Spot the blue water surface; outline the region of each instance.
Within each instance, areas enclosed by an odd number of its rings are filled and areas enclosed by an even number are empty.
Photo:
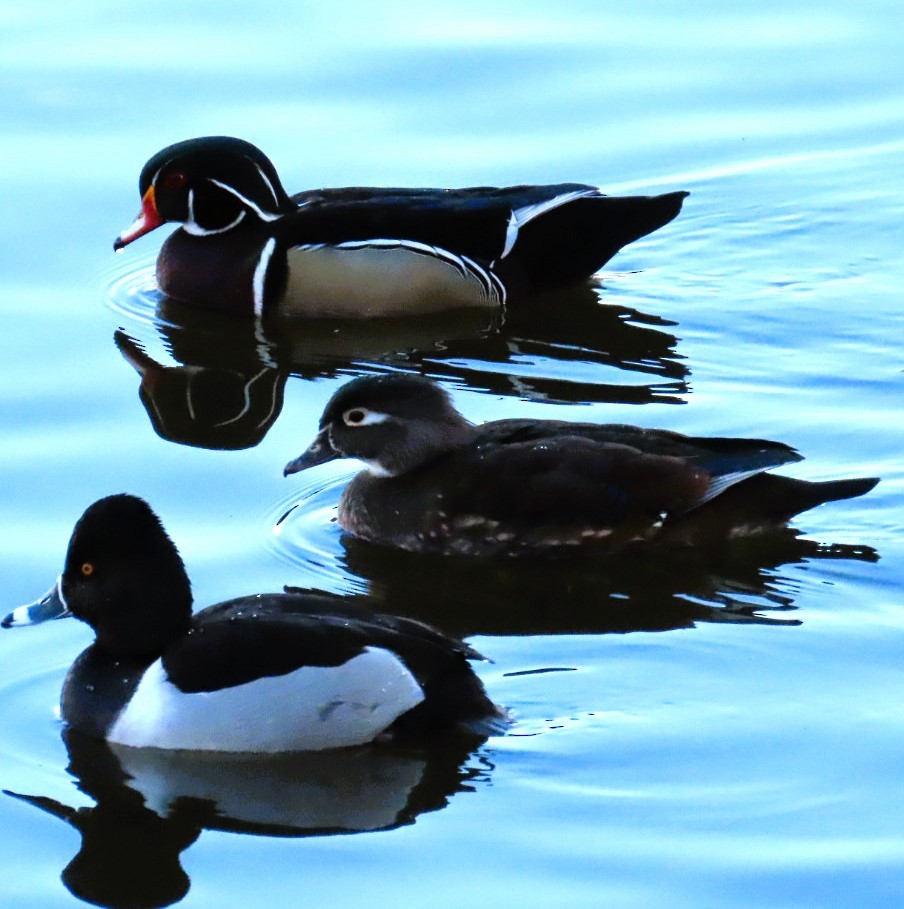
[[[0,901],[5,908],[97,905],[462,907],[890,907],[904,899],[902,655],[904,651],[904,475],[902,471],[904,139],[904,73],[897,3],[764,2],[744,9],[717,3],[545,3],[219,4],[134,1],[88,5],[1,3],[0,306],[6,318],[0,342],[0,555],[5,611],[42,593],[58,574],[73,522],[94,498],[124,490],[146,497],[161,516],[188,564],[198,605],[287,584],[378,595],[387,609],[413,614],[466,636],[495,662],[476,667],[492,696],[513,711],[513,729],[472,748],[253,762],[118,753],[65,736],[54,710],[65,669],[91,638],[85,626],[64,622],[0,635]],[[463,185],[580,180],[620,193],[691,190],[680,218],[614,257],[578,303],[507,316],[504,326],[445,327],[441,336],[399,326],[337,336],[306,329],[260,340],[246,363],[247,329],[197,315],[188,329],[157,311],[152,269],[164,230],[113,256],[112,240],[137,211],[137,173],[148,156],[174,140],[226,133],[252,140],[273,159],[288,190],[341,185]],[[810,479],[879,475],[875,492],[800,515],[788,535],[711,554],[627,564],[448,566],[374,551],[341,537],[333,518],[347,463],[284,481],[280,469],[308,443],[325,400],[350,375],[376,368],[416,368],[441,378],[471,420],[518,416],[629,422],[693,433],[779,438],[807,456],[787,472]],[[256,439],[219,436],[155,418],[139,398],[139,378],[120,351],[129,340],[169,367],[201,362],[263,371],[275,413]]]

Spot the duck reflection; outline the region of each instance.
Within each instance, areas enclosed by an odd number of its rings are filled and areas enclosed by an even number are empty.
[[[131,337],[120,330],[113,335],[116,346],[141,377],[139,395],[156,433],[164,439],[189,446],[225,450],[232,450],[253,447],[261,441],[282,409],[284,385],[289,371],[258,362],[237,363],[233,366],[194,365],[168,366],[157,362]]]
[[[180,862],[180,855],[207,829],[274,836],[295,837],[386,830],[413,823],[419,814],[443,808],[454,793],[473,788],[489,770],[470,761],[483,739],[448,735],[415,750],[370,746],[343,750],[262,757],[176,752],[115,746],[66,730],[63,735],[69,756],[69,771],[77,780],[79,789],[96,801],[93,807],[74,808],[47,797],[5,792],[69,823],[82,836],[79,851],[62,872],[62,881],[75,896],[99,906],[120,907],[162,907],[177,902],[187,894],[191,883]]]
[[[113,337],[119,351],[141,376],[140,397],[159,436],[180,444],[213,449],[246,449],[259,443],[281,412],[285,383],[290,375],[310,379],[348,373],[399,369],[446,377],[487,393],[563,403],[682,403],[689,370],[676,351],[678,338],[667,330],[671,323],[623,306],[602,303],[591,285],[527,298],[504,315],[469,310],[417,318],[329,321],[261,321],[232,318],[163,299],[157,308],[153,337],[143,339],[120,328]],[[161,363],[148,352],[161,341],[175,363]],[[636,383],[624,383],[625,370],[640,378]]]
[[[843,559],[876,563],[880,555],[869,546],[827,545],[802,537],[798,531],[785,528],[718,545],[689,548],[682,547],[626,552],[615,558],[589,555],[529,560],[468,559],[417,553],[377,545],[343,535],[340,562],[350,574],[365,579],[370,595],[377,601],[392,602],[392,612],[430,622],[457,636],[531,634],[619,633],[693,628],[698,622],[798,625],[792,582],[780,572],[783,566],[818,560]]]

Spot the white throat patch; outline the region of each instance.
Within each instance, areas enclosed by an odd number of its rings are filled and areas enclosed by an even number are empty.
[[[220,234],[230,230],[240,223],[245,216],[245,211],[240,211],[238,215],[234,220],[223,227],[211,229],[201,227],[196,221],[194,213],[194,189],[188,191],[188,218],[182,225],[184,230],[188,233],[194,236],[206,236]]]

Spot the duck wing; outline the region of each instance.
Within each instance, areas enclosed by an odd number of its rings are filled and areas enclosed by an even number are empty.
[[[595,424],[540,421],[505,420],[484,425],[457,472],[455,509],[465,510],[467,499],[474,503],[473,510],[496,520],[530,521],[557,524],[589,521],[594,524],[651,526],[669,514],[681,513],[706,502],[742,480],[779,465],[801,459],[799,455],[784,444],[755,439],[715,439],[690,437],[677,433],[616,424]]]
[[[605,196],[595,187],[577,182],[542,186],[476,187],[458,189],[352,188],[309,191],[292,197],[298,208],[296,214],[283,220],[283,240],[291,245],[370,243],[397,241],[438,248],[455,255],[466,256],[498,270],[503,279],[539,287],[587,278],[625,245],[666,224],[679,213],[686,192],[630,197]]]
[[[467,660],[484,658],[466,644],[416,620],[381,615],[364,609],[356,599],[349,603],[328,594],[293,592],[242,597],[209,607],[195,614],[191,631],[167,650],[162,659],[169,680],[184,692],[214,691],[247,683],[263,677],[284,675],[304,666],[331,667],[342,665],[370,648],[383,648],[396,654],[423,686],[431,676],[451,666],[463,666]]]
[[[569,183],[546,186],[478,187],[457,189],[355,188],[316,190],[292,198],[299,207],[296,215],[286,219],[286,237],[293,245],[371,243],[375,245],[380,241],[399,241],[442,249],[457,255],[465,255],[488,265],[504,255],[511,223],[518,213],[549,211],[583,195],[600,195],[595,187]]]

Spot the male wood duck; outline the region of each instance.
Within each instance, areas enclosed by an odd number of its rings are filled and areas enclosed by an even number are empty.
[[[130,495],[116,495],[94,502],[77,522],[71,537],[62,574],[43,599],[13,611],[0,622],[4,628],[73,615],[93,627],[97,639],[74,663],[63,684],[61,718],[77,732],[123,745],[199,751],[272,753],[344,747],[461,724],[476,730],[502,728],[503,714],[491,703],[467,660],[482,658],[467,645],[417,621],[369,612],[352,599],[304,591],[246,596],[213,605],[193,615],[190,584],[180,555],[147,503]]]
[[[135,221],[113,243],[117,251],[167,221],[182,224],[164,244],[157,262],[158,287],[167,296],[196,304],[260,316],[272,312],[313,317],[361,317],[426,313],[455,308],[498,306],[509,292],[523,292],[572,284],[588,278],[625,245],[666,224],[679,213],[686,191],[653,196],[609,197],[587,184],[450,189],[356,188],[312,190],[288,196],[271,161],[251,143],[232,137],[204,137],[176,143],[155,154],[144,166],[138,183],[143,205]]]
[[[320,432],[305,452],[285,467],[287,475],[339,457],[357,458],[367,465],[345,488],[338,509],[339,526],[358,537],[411,550],[474,555],[514,554],[586,546],[617,550],[633,544],[659,542],[696,544],[785,523],[791,516],[825,502],[861,495],[875,486],[877,478],[813,482],[763,473],[768,469],[803,459],[783,443],[754,439],[688,437],[675,432],[622,425],[508,418],[475,426],[454,409],[446,392],[432,380],[408,374],[359,377],[338,389],[320,419]]]

